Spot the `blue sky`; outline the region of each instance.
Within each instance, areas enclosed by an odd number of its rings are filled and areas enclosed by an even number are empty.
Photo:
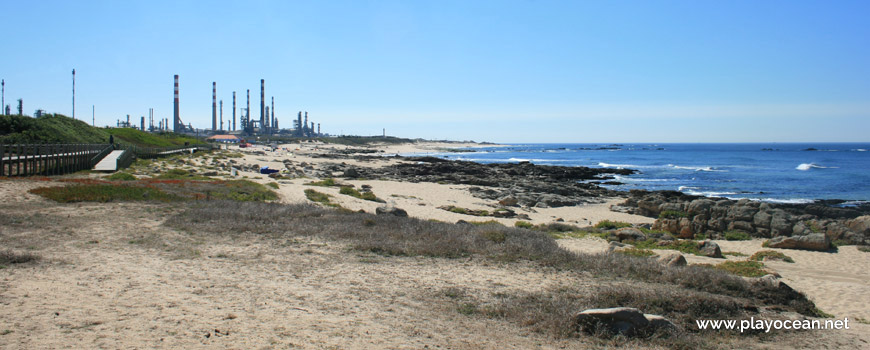
[[[308,111],[311,120],[322,124],[323,132],[370,135],[386,132],[394,136],[503,142],[723,142],[870,141],[870,29],[864,17],[870,12],[870,1],[226,1],[31,1],[5,2],[0,77],[6,80],[6,104],[23,97],[26,115],[38,108],[71,115],[71,69],[76,68],[76,116],[91,121],[91,106],[95,104],[97,125],[113,124],[128,114],[136,121],[153,107],[157,117],[171,117],[173,74],[180,74],[181,118],[199,128],[211,127],[211,82],[217,81],[218,98],[224,100],[224,120],[232,118],[231,93],[236,90],[241,107],[246,89],[251,89],[252,117],[259,117],[259,79],[265,79],[267,100],[274,95],[280,126],[289,127],[297,111]]]

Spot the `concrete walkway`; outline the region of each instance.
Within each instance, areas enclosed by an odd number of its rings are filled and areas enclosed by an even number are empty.
[[[94,166],[93,170],[102,171],[117,171],[117,161],[125,151],[123,150],[113,150],[110,154],[106,155],[103,159]]]

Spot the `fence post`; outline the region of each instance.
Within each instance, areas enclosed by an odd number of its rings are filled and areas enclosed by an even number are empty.
[[[1,144],[0,145],[0,176],[5,176],[5,164],[6,164],[5,160],[6,154],[5,149],[5,145]]]

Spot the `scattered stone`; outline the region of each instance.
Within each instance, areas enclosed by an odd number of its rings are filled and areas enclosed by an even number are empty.
[[[783,237],[775,237],[768,242],[768,247],[772,248],[789,249],[797,249],[817,251],[827,251],[831,249],[831,241],[825,234],[819,233],[801,236]]]
[[[719,245],[713,241],[708,239],[704,241],[700,244],[699,249],[701,253],[708,257],[715,258],[724,258],[721,252]]]
[[[643,241],[647,239],[646,235],[638,229],[631,227],[627,227],[619,229],[615,232],[615,236],[619,239],[620,242],[628,240],[635,241]]]
[[[683,255],[678,253],[671,253],[660,257],[656,260],[665,265],[674,267],[675,266],[687,266],[687,261]]]
[[[395,207],[377,207],[376,210],[376,215],[389,215],[401,217],[408,217],[408,215],[406,211],[402,209]]]
[[[614,335],[618,334],[630,337],[645,335],[650,334],[661,328],[671,328],[676,329],[676,327],[672,322],[661,316],[657,315],[644,314],[636,308],[620,307],[615,308],[599,309],[590,309],[579,312],[574,316],[575,326],[577,331],[591,334],[595,334],[602,330]]]

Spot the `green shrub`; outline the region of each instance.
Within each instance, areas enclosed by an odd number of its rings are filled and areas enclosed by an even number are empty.
[[[525,221],[518,221],[514,223],[514,226],[518,228],[531,229],[532,229],[535,227],[532,223]]]
[[[678,211],[667,210],[665,211],[660,212],[659,217],[659,218],[666,219],[671,219],[688,217],[690,215],[686,212]]]
[[[752,238],[751,237],[748,233],[740,231],[727,231],[729,232],[725,232],[725,239],[729,241],[742,241],[749,240]]]
[[[268,183],[265,185],[271,187],[275,189],[279,189],[279,184],[274,182],[270,182],[272,183]]]
[[[491,241],[497,243],[504,243],[506,239],[506,236],[504,232],[500,231],[484,231],[480,233],[482,236]]]
[[[769,274],[769,272],[763,269],[763,263],[756,261],[726,261],[715,266],[715,268],[740,276],[747,277],[760,277]]]
[[[138,179],[134,176],[128,173],[124,172],[117,172],[113,174],[105,177],[104,178],[106,179],[116,181],[133,181]]]
[[[385,201],[381,199],[376,197],[373,192],[362,192],[362,193],[358,191],[352,187],[348,186],[341,186],[339,192],[341,194],[348,195],[357,198],[374,202],[385,203]]]
[[[694,241],[695,240],[705,240],[707,239],[707,235],[702,233],[698,233],[693,236]]]
[[[631,256],[640,257],[647,257],[656,255],[652,250],[646,249],[639,249],[635,247],[634,247],[626,249],[619,250],[615,251],[618,252],[618,253]]]
[[[306,198],[310,200],[327,206],[334,207],[339,207],[339,205],[330,201],[331,196],[327,194],[323,193],[310,189],[305,189],[304,191]]]
[[[307,183],[305,183],[305,185],[316,186],[331,187],[329,186],[339,186],[339,184],[332,178],[328,178],[320,181],[315,181]]]
[[[857,247],[858,250],[864,252],[870,252],[870,246],[862,245]]]
[[[634,242],[634,247],[641,249],[665,249],[676,250],[685,253],[703,256],[698,247],[698,242],[691,240],[658,241],[654,239],[649,239],[645,241]]]
[[[615,229],[627,227],[631,227],[632,225],[630,223],[615,221],[606,220],[602,220],[595,225],[595,228],[608,230],[611,229]]]
[[[159,189],[128,185],[104,184],[76,184],[76,185],[57,187],[46,187],[33,189],[28,192],[62,203],[81,202],[100,202],[123,201],[165,201],[163,202],[182,200],[183,198],[170,194],[164,192]]]
[[[794,263],[794,260],[790,257],[781,252],[769,250],[763,250],[757,252],[750,257],[749,260],[763,262],[766,258],[770,259],[779,260],[789,263]]]

